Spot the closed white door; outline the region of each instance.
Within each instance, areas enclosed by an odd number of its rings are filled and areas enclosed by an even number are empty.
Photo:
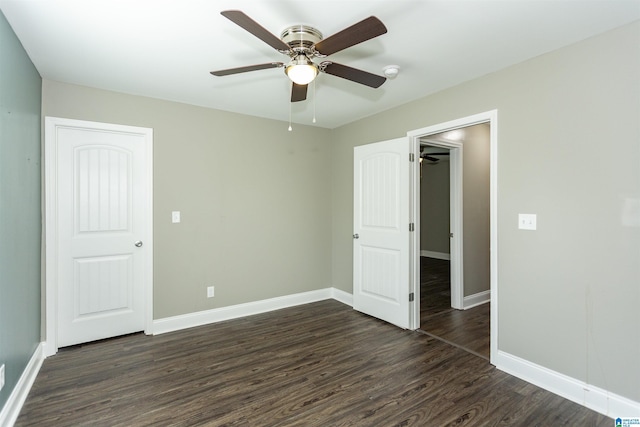
[[[57,236],[53,236],[55,256],[54,277],[57,293],[57,348],[144,330],[147,310],[151,276],[149,272],[151,251],[150,157],[151,129],[51,118],[47,118],[47,149],[52,150],[55,173],[48,185],[54,186],[55,201],[51,203]]]
[[[409,200],[410,191],[409,144],[408,137],[361,146],[354,147],[354,290],[353,297],[355,309],[404,328],[409,328],[410,260],[409,256],[410,246]]]

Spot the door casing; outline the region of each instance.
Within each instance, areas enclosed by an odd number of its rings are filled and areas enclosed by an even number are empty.
[[[490,123],[490,282],[491,303],[490,333],[490,362],[495,365],[495,360],[498,350],[498,303],[499,299],[498,288],[498,229],[497,225],[498,159],[498,109],[485,112],[407,132],[410,142],[410,150],[417,159],[420,154],[420,139],[429,135],[435,134],[483,123]],[[410,211],[411,221],[416,224],[411,243],[412,247],[411,255],[413,262],[411,269],[410,287],[415,296],[411,309],[410,329],[418,329],[420,325],[420,265],[419,261],[420,247],[420,240],[419,219],[420,215],[419,198],[419,170],[414,168],[411,181]],[[460,209],[459,217],[454,220],[459,222],[461,228],[462,223],[462,213]],[[463,248],[460,241],[460,250]]]

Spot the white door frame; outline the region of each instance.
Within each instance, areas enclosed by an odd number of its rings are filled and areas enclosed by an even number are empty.
[[[145,273],[144,288],[145,334],[151,334],[153,323],[153,157],[153,129],[147,128],[52,117],[46,116],[45,121],[44,165],[45,179],[44,187],[45,203],[45,323],[44,356],[49,357],[58,352],[57,327],[58,276],[57,265],[58,254],[57,205],[58,196],[57,181],[57,158],[58,151],[56,134],[58,128],[80,128],[128,133],[145,136],[146,150],[145,155],[148,168],[146,182],[148,220],[145,220],[147,237],[145,243],[149,255],[143,268]]]
[[[448,142],[432,140],[427,140],[424,138],[420,138],[417,144],[426,143],[430,145],[444,148],[449,150],[450,174],[450,232],[452,236],[450,240],[451,275],[450,280],[451,294],[450,299],[451,307],[455,309],[464,309],[464,297],[463,224],[463,144],[460,142]],[[416,229],[420,230],[420,205],[418,193],[416,192],[418,199],[416,203]],[[420,246],[419,242],[420,236],[419,231],[417,231],[418,246],[418,253],[420,253]],[[416,298],[419,302],[419,286],[417,286]]]
[[[493,110],[481,113],[407,132],[410,139],[410,147],[415,157],[419,159],[420,138],[430,135],[482,123],[490,123],[490,276],[491,310],[490,327],[490,362],[495,365],[498,349],[498,243],[497,224],[498,164],[498,110]],[[420,253],[419,228],[419,195],[417,191],[419,187],[419,173],[414,173],[411,200],[411,214],[416,224],[415,231],[416,238],[412,241],[413,258],[418,259]],[[412,291],[415,295],[413,315],[411,321],[411,329],[418,329],[420,325],[419,295],[420,281],[420,263],[415,262],[411,274]]]

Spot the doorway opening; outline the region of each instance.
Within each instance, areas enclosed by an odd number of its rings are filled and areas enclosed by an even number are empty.
[[[421,162],[416,168],[413,195],[413,211],[415,219],[413,289],[415,294],[413,327],[492,361],[497,351],[497,235],[496,231],[497,157],[497,111],[477,115],[410,132],[414,152]]]
[[[452,287],[459,284],[451,281],[451,234],[450,229],[451,205],[450,148],[430,144],[428,139],[422,138],[420,144],[420,157],[419,161],[420,179],[420,218],[418,218],[420,233],[420,326],[423,328],[431,318],[445,312],[455,309],[457,301],[452,299]]]
[[[420,138],[420,229],[421,251],[420,255],[421,273],[420,281],[421,291],[420,311],[421,329],[428,333],[451,342],[488,360],[490,355],[489,303],[489,138],[490,128],[487,122]],[[461,238],[461,250],[450,251],[453,232],[450,223],[455,222],[458,216],[462,216],[462,227],[458,227],[457,233]],[[459,189],[455,187],[460,176],[462,174],[462,185]]]

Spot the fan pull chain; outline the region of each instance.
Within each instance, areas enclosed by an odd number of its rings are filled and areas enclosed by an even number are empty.
[[[289,124],[288,131],[292,131],[291,119],[292,111],[292,104],[293,103],[289,102]]]
[[[313,116],[312,123],[316,123],[316,81],[314,78],[313,83]]]

